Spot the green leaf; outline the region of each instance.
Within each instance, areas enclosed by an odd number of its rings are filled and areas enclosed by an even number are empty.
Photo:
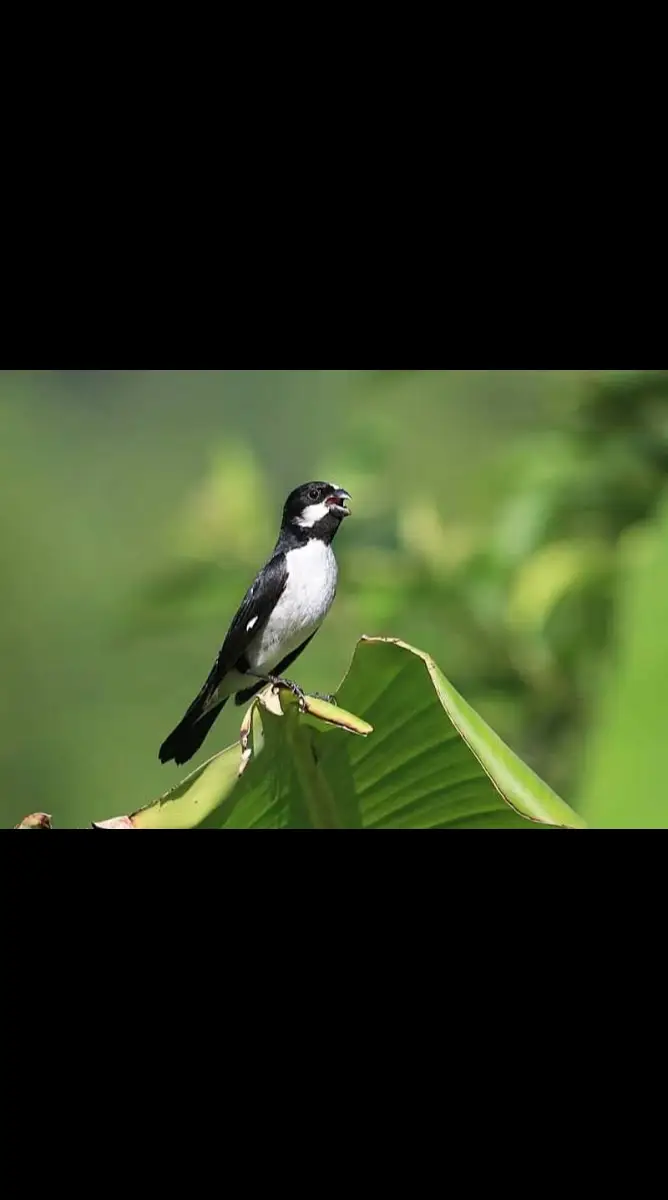
[[[583,828],[584,822],[526,765],[501,740],[452,686],[429,656],[399,641],[368,637],[359,644],[353,665],[339,693],[341,703],[363,713],[373,724],[377,734],[366,744],[350,744],[347,751],[355,780],[362,824],[366,827],[532,827],[532,823]]]
[[[367,828],[582,827],[585,823],[500,740],[446,679],[430,657],[395,639],[365,638],[358,644],[351,668],[338,693],[338,706],[307,697],[305,711],[288,691],[265,689],[247,710],[239,743],[211,759],[162,799],[126,820],[132,827],[283,828]]]
[[[618,623],[618,651],[604,688],[584,780],[582,806],[590,824],[599,827],[636,828],[668,828],[668,740],[666,736],[668,701],[668,505],[666,502],[657,524],[639,529],[625,539],[625,555],[628,563]]]
[[[231,798],[239,781],[239,772],[241,765],[241,750],[238,743],[217,755],[201,766],[174,789],[153,804],[133,815],[130,819],[135,828],[189,828],[202,824],[210,814],[224,806],[226,801]]]

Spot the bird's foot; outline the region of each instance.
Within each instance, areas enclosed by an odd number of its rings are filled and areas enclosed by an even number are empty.
[[[323,694],[318,692],[308,693],[313,698],[318,699],[330,704],[337,706],[337,701],[335,696],[331,694]]]
[[[305,699],[305,694],[299,686],[293,682],[279,677],[275,677],[269,676],[269,682],[276,688],[281,687],[285,688],[298,698],[300,702],[300,706],[303,706]]]

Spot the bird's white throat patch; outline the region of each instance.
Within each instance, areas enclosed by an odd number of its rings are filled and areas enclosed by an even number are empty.
[[[305,528],[311,528],[317,523],[328,515],[330,507],[324,502],[305,507],[300,516],[294,519],[294,523],[300,527]]]

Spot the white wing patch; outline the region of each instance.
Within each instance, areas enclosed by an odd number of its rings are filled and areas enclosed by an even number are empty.
[[[252,630],[257,623],[258,619],[258,616],[254,616],[248,623],[246,627],[246,631],[249,632]]]

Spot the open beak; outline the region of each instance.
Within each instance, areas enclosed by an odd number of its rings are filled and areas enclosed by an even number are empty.
[[[327,498],[326,502],[327,506],[331,507],[338,513],[344,516],[350,515],[350,509],[344,502],[351,499],[350,494],[343,489],[337,489],[334,493]]]

